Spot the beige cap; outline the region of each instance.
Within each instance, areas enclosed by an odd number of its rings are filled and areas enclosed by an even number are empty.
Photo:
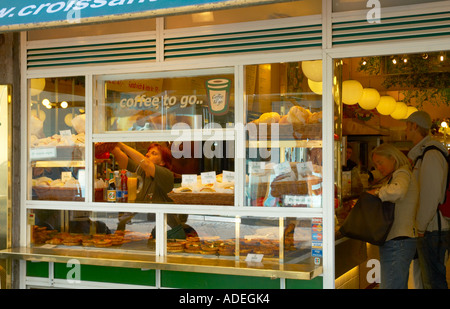
[[[414,123],[415,123],[419,126],[425,129],[430,129],[432,124],[432,122],[431,118],[429,114],[423,111],[417,111],[413,113],[407,118],[407,121]]]

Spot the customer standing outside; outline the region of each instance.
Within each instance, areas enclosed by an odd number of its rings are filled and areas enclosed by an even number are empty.
[[[422,279],[423,287],[427,289],[447,289],[445,259],[445,254],[448,244],[449,223],[438,210],[438,205],[444,201],[448,168],[446,160],[439,150],[430,150],[423,154],[426,147],[433,145],[441,149],[444,153],[448,153],[444,145],[438,141],[432,140],[430,134],[431,123],[431,118],[428,113],[421,111],[417,111],[409,116],[406,123],[406,138],[414,143],[414,147],[409,151],[408,156],[414,163],[413,173],[417,178],[419,186],[419,202],[416,223],[418,238],[417,249]],[[439,233],[439,225],[441,229]]]
[[[418,188],[416,180],[412,173],[410,163],[408,159],[401,151],[391,144],[383,144],[372,150],[371,157],[376,168],[382,175],[384,180],[383,184],[380,188],[369,191],[369,193],[378,195],[381,200],[395,203],[394,221],[384,244],[379,247],[380,257],[381,276],[380,281],[380,288],[385,289],[407,289],[410,265],[414,257],[416,250],[416,242],[414,224],[418,198]]]

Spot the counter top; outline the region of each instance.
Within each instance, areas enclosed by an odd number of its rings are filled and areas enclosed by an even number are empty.
[[[283,264],[278,262],[278,260],[264,260],[259,263],[248,263],[243,260],[212,258],[172,256],[157,256],[154,254],[146,254],[138,252],[110,252],[103,250],[66,249],[52,248],[35,248],[22,247],[0,250],[0,258],[4,258],[20,259],[30,261],[37,261],[61,263],[66,263],[72,259],[76,259],[82,264],[116,267],[123,267],[136,268],[209,273],[220,274],[237,275],[304,280],[310,280],[322,274],[323,272],[323,267],[312,264]]]

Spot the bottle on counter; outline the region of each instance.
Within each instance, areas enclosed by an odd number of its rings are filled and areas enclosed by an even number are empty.
[[[121,185],[122,197],[122,201],[123,203],[127,203],[128,201],[128,185],[127,187],[128,178],[126,174],[126,170],[122,170],[121,173]]]
[[[116,193],[116,202],[122,202],[122,198],[121,183],[121,178],[117,169],[115,172],[114,170],[114,178]]]
[[[116,191],[115,180],[112,172],[110,172],[110,176],[108,181],[107,196],[107,202],[116,202]]]

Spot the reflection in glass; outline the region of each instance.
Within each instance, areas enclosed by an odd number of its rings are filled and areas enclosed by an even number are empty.
[[[247,173],[246,206],[261,206],[274,207],[278,206],[295,207],[321,207],[322,198],[322,60],[245,66],[246,85],[247,119],[246,131],[247,135],[247,154],[246,167]]]
[[[150,214],[134,213],[131,217],[129,213],[96,212],[82,211],[36,210],[34,210],[35,222],[31,230],[31,242],[32,246],[39,247],[46,245],[51,248],[73,248],[82,247],[87,249],[104,248],[127,250],[154,251],[154,230],[155,226],[154,215]]]
[[[232,127],[234,123],[234,77],[231,69],[222,69],[222,73],[217,73],[217,70],[208,70],[196,72],[175,72],[162,76],[150,75],[129,77],[125,75],[113,78],[105,77],[99,80],[98,87],[101,91],[99,96],[104,96],[103,102],[97,112],[99,121],[96,132],[101,133],[105,131],[132,131],[169,130],[181,123],[185,124],[191,129],[201,129],[208,125],[213,126],[217,124],[220,128]]]
[[[29,178],[31,185],[29,198],[33,199],[48,200],[83,201],[85,196],[85,77],[68,77],[66,78],[46,78],[29,80],[30,107],[29,114],[29,153],[30,171]]]
[[[183,142],[182,146],[175,142],[134,142],[120,143],[95,143],[94,147],[95,151],[94,177],[95,201],[100,202],[133,203],[166,203],[208,205],[234,205],[234,147],[231,158],[218,157],[214,156],[208,157],[203,154],[194,155],[194,149],[200,148],[205,149],[211,146],[204,142]],[[114,186],[114,199],[109,199],[108,192],[110,185]],[[223,146],[226,152],[228,148],[227,143],[216,142],[216,147]],[[125,190],[127,195],[126,199],[123,199]],[[193,148],[186,152],[186,147]]]

